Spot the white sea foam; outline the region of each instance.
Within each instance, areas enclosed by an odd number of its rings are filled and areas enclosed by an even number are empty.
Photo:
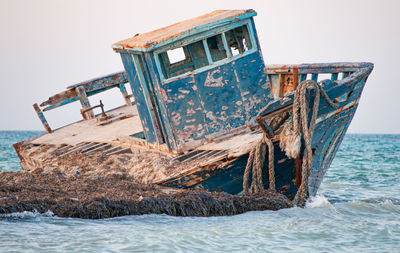
[[[315,208],[326,207],[333,208],[332,204],[321,194],[317,194],[317,195],[310,198],[309,199],[306,204],[306,208]]]
[[[392,212],[395,212],[400,214],[400,205],[395,204],[392,200],[388,199],[386,199],[381,205],[382,208],[388,210]]]
[[[54,216],[54,213],[50,210],[44,213],[40,213],[36,210],[35,209],[32,213],[31,211],[18,212],[6,214],[0,214],[0,217],[20,218],[27,218],[44,217],[50,217]]]

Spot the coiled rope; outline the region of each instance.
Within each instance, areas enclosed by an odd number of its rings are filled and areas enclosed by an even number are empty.
[[[301,147],[301,136],[299,124],[299,115],[301,119],[301,125],[305,146],[302,165],[302,179],[301,184],[292,202],[298,206],[304,206],[306,200],[308,196],[308,180],[312,166],[313,156],[311,147],[311,143],[315,128],[317,114],[320,102],[320,94],[328,104],[335,109],[339,107],[339,102],[330,99],[326,93],[316,81],[310,80],[305,80],[299,84],[295,92],[293,106],[292,119],[286,122],[280,135],[280,146],[282,150],[285,150],[286,154],[289,158],[295,158],[299,156]],[[243,181],[243,193],[248,194],[248,179],[251,167],[252,169],[252,183],[250,187],[250,193],[256,193],[264,189],[262,181],[262,169],[266,153],[266,145],[268,146],[269,156],[269,189],[275,190],[274,161],[274,147],[272,141],[264,134],[254,149],[250,152],[245,171]],[[311,90],[315,89],[315,95],[311,119],[309,123],[308,119],[308,103],[306,93],[307,89]]]

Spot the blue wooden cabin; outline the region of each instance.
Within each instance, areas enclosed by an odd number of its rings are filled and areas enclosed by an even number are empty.
[[[169,151],[180,152],[190,150],[211,141],[219,136],[257,125],[255,119],[260,109],[272,99],[267,81],[267,75],[263,71],[265,67],[253,18],[257,13],[253,10],[218,10],[211,13],[150,32],[146,33],[115,43],[112,48],[120,54],[136,101],[147,142],[158,145],[167,144]],[[180,59],[171,59],[174,54],[180,54]]]

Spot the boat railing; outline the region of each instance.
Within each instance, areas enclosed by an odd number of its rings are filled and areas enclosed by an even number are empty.
[[[328,79],[335,82],[348,78],[354,74],[360,74],[371,71],[373,67],[373,63],[323,63],[309,64],[287,65],[268,65],[265,69],[265,71],[271,84],[271,89],[275,99],[278,99],[296,90],[298,84],[305,80],[313,80],[317,82]]]
[[[33,106],[38,116],[47,132],[51,134],[52,130],[44,116],[44,112],[52,110],[79,100],[83,109],[81,109],[83,120],[89,120],[94,118],[95,116],[93,112],[94,107],[91,106],[88,97],[98,94],[113,88],[119,88],[120,91],[124,99],[126,105],[132,105],[132,94],[128,94],[125,84],[129,82],[126,71],[121,71],[116,73],[96,78],[76,84],[67,87],[67,90],[49,97],[46,101],[42,102],[39,106],[36,102]]]
[[[268,105],[261,109],[257,117],[257,121],[263,130],[272,138],[274,130],[270,128],[266,120],[271,119],[276,115],[288,110],[293,102],[294,93],[301,82],[305,80],[313,80],[317,82],[327,91],[333,87],[340,87],[343,85],[350,86],[366,79],[374,67],[372,63],[323,63],[319,64],[282,65],[270,65],[266,67],[265,72],[268,76],[271,86],[271,91],[275,99],[268,104]]]

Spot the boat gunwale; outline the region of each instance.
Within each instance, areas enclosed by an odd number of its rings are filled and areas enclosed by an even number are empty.
[[[364,78],[367,79],[374,67],[374,64],[369,62],[337,62],[333,63],[321,63],[301,64],[297,64],[267,65],[264,72],[267,74],[272,74],[293,73],[293,69],[297,69],[299,75],[302,74],[316,74],[329,73],[352,72],[350,75],[342,79],[333,81],[328,85],[323,82],[324,80],[320,81],[322,87],[327,92],[334,88],[337,88],[343,85],[348,85],[354,82],[358,82]],[[257,120],[261,120],[266,115],[282,107],[291,105],[293,102],[295,91],[286,94],[281,98],[271,101],[261,110],[257,116]]]

